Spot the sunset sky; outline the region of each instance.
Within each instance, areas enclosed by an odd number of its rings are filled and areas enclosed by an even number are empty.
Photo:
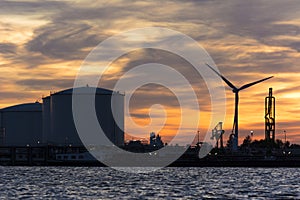
[[[168,28],[184,33],[198,42],[210,55],[215,62],[220,72],[237,86],[273,75],[274,78],[244,91],[240,92],[240,141],[253,130],[255,139],[264,138],[264,98],[268,95],[268,87],[273,87],[277,102],[276,118],[276,138],[284,139],[283,131],[286,130],[288,140],[294,143],[300,143],[300,67],[300,5],[298,1],[260,0],[245,1],[235,0],[226,1],[210,0],[166,1],[127,1],[67,0],[63,1],[31,0],[8,1],[2,0],[0,4],[0,104],[1,108],[11,105],[39,100],[51,91],[57,91],[71,87],[82,62],[91,50],[102,41],[115,34],[135,28],[141,28],[151,26]],[[182,59],[166,52],[158,52],[154,50],[131,52],[121,57],[113,63],[111,68],[106,73],[101,87],[112,89],[114,81],[118,78],[122,71],[144,63],[165,61],[166,57],[170,62],[166,63],[183,73],[190,74],[192,84],[197,94],[201,114],[200,127],[201,132],[205,132],[209,125],[210,101],[204,82],[198,77],[191,76],[192,72],[188,63]],[[135,122],[143,126],[150,122],[148,111],[152,104],[161,104],[166,106],[167,119],[165,129],[160,132],[164,140],[170,139],[180,120],[179,115],[178,103],[172,92],[165,88],[155,85],[147,85],[137,90],[132,105],[132,116]],[[227,105],[226,119],[224,123],[226,141],[232,129],[234,95],[230,89],[226,87]],[[148,138],[150,129],[143,132],[134,132],[127,126],[131,136]],[[156,131],[155,125],[165,122],[161,114],[154,116],[153,131]],[[187,134],[197,132],[186,127]]]

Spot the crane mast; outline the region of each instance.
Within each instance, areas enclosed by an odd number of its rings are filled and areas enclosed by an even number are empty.
[[[268,95],[265,99],[265,140],[268,146],[271,147],[275,142],[275,98],[273,95],[273,89],[271,88],[269,88],[269,97]]]

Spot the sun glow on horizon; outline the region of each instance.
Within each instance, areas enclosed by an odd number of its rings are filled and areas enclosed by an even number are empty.
[[[222,74],[238,86],[266,77],[274,75],[273,79],[241,92],[239,105],[240,125],[240,143],[250,130],[254,130],[254,137],[260,139],[264,137],[264,100],[268,93],[268,88],[273,87],[276,100],[276,120],[277,137],[282,139],[282,131],[287,130],[291,142],[300,143],[300,104],[298,100],[300,96],[300,71],[298,65],[300,61],[299,35],[300,19],[297,15],[300,5],[296,3],[286,7],[273,1],[260,2],[249,7],[246,2],[225,2],[220,5],[214,2],[197,1],[183,2],[164,1],[159,3],[150,1],[144,2],[108,1],[104,3],[97,1],[33,1],[6,1],[0,2],[0,61],[1,76],[0,83],[0,108],[4,107],[39,100],[51,91],[57,91],[72,87],[78,71],[85,58],[91,50],[108,37],[123,31],[150,26],[166,27],[183,33],[191,37],[204,47],[214,60]],[[153,90],[148,90],[145,99],[161,100],[161,104],[165,107],[166,116],[161,115],[157,107],[158,116],[154,115],[155,123],[140,133],[125,124],[127,134],[133,137],[141,137],[148,138],[150,132],[155,131],[168,141],[172,138],[180,123],[178,108],[170,98],[170,94],[164,92],[160,87]],[[161,62],[161,52],[137,51],[121,57],[111,64],[99,86],[105,88],[112,89],[116,80],[131,66],[137,66],[146,62]],[[210,97],[201,77],[196,77],[194,72],[189,70],[182,60],[169,56],[170,65],[176,66],[178,71],[186,73],[192,78],[191,83],[196,92],[200,107],[199,112],[200,118],[199,127],[202,139],[210,128],[211,112]],[[132,110],[133,116],[133,121],[142,126],[151,124],[151,120],[148,115],[152,104],[157,104],[151,101],[151,105],[145,102],[137,102],[137,107]],[[226,87],[226,117],[224,123],[225,134],[224,138],[225,142],[231,133],[234,109],[234,94]],[[130,34],[127,39],[132,42],[142,40],[156,40],[151,37],[145,38]],[[190,125],[184,127],[185,134],[196,134],[198,130],[192,130]],[[243,7],[244,16],[235,12]],[[187,88],[178,86],[182,93]],[[159,126],[164,126],[160,131]],[[116,43],[115,48],[120,46]]]

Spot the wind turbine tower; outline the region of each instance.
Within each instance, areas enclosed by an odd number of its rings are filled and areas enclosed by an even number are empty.
[[[273,76],[266,78],[253,82],[246,84],[239,88],[238,88],[235,86],[227,79],[213,68],[209,65],[206,63],[207,66],[212,70],[220,77],[221,77],[224,82],[230,87],[235,95],[235,106],[234,119],[232,133],[234,134],[233,143],[233,151],[237,151],[238,147],[238,136],[239,130],[238,132],[239,125],[238,127],[239,118],[238,114],[239,114],[238,110],[239,102],[239,92],[252,86],[267,80],[271,78],[273,78]]]

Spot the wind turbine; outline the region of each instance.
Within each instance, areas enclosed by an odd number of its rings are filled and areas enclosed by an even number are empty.
[[[207,66],[212,70],[219,76],[220,76],[225,83],[230,87],[235,95],[235,106],[234,121],[233,125],[232,134],[234,131],[233,147],[233,151],[236,151],[238,148],[238,113],[239,97],[239,93],[240,91],[250,87],[259,83],[267,80],[271,78],[273,78],[273,76],[266,78],[250,83],[246,84],[239,88],[238,88],[235,86],[227,79],[219,73],[216,70],[206,63]]]

